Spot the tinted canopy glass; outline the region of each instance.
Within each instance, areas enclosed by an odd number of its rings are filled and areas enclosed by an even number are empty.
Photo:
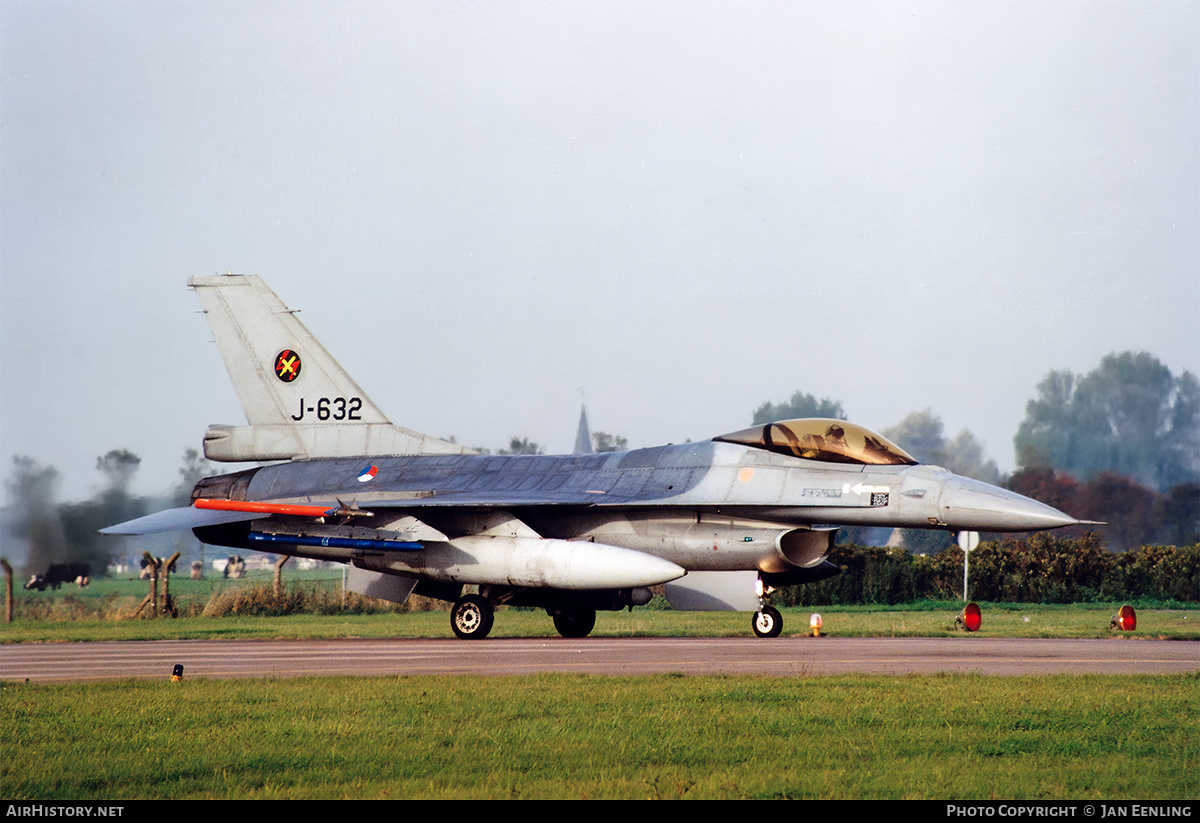
[[[828,462],[874,465],[917,464],[916,460],[889,440],[860,426],[840,420],[826,419],[794,419],[757,426],[718,437],[713,440],[752,446],[795,457]]]

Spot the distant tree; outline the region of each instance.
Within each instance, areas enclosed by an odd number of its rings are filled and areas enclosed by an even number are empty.
[[[985,455],[983,444],[968,430],[964,428],[952,439],[945,442],[942,451],[942,466],[957,474],[997,485],[1002,481],[1001,473],[995,461]]]
[[[543,447],[527,438],[521,438],[513,436],[510,441],[509,448],[499,450],[497,454],[506,455],[533,455],[545,453]]]
[[[178,504],[186,504],[190,499],[193,488],[202,478],[210,476],[216,472],[213,465],[199,450],[192,448],[187,448],[183,455],[183,464],[179,470],[180,482],[176,487],[173,496]]]
[[[97,468],[106,478],[109,490],[126,494],[140,465],[141,458],[126,449],[113,449],[101,457],[97,458]]]
[[[1200,378],[1185,370],[1177,380],[1169,430],[1161,466],[1161,488],[1173,487],[1182,484],[1200,484]]]
[[[1066,472],[1084,482],[1110,471],[1162,492],[1180,483],[1200,480],[1200,382],[1186,370],[1178,379],[1161,362],[1146,352],[1126,352],[1107,355],[1095,370],[1080,378],[1067,371],[1052,371],[1037,385],[1038,396],[1027,403],[1026,414],[1014,440],[1019,468],[1047,467]]]
[[[1200,543],[1200,483],[1190,482],[1179,484],[1171,489],[1169,493],[1161,497],[1156,506],[1155,516],[1162,530],[1160,541],[1167,545],[1190,546]]]
[[[1044,466],[1020,469],[1008,479],[1007,487],[1013,491],[1077,517],[1077,501],[1080,485],[1073,477]]]
[[[106,484],[93,499],[64,509],[65,528],[69,532],[74,551],[85,555],[99,563],[102,570],[114,559],[123,556],[128,539],[121,537],[103,537],[97,534],[100,528],[134,519],[145,514],[145,501],[134,497],[130,491],[142,458],[125,449],[113,449],[97,459],[96,469],[103,475]]]
[[[944,436],[942,419],[929,409],[907,415],[898,425],[882,431],[883,435],[913,455],[918,461],[941,466],[957,474],[993,484],[1000,482],[1001,476],[995,461],[985,455],[982,443],[968,430],[964,428],[951,440]]]
[[[130,492],[133,480],[140,466],[141,458],[126,449],[113,449],[97,459],[97,469],[105,478],[107,485],[100,493],[99,500],[101,507],[105,509],[104,516],[110,519],[109,523],[116,523],[139,516],[143,513],[141,504],[134,500]]]
[[[1081,486],[1077,499],[1077,517],[1107,523],[1102,529],[1105,546],[1111,550],[1125,551],[1156,543],[1158,525],[1154,516],[1159,495],[1127,477],[1111,472],[1104,472]]]
[[[1078,442],[1081,434],[1075,420],[1075,391],[1077,379],[1070,371],[1050,371],[1037,386],[1037,397],[1027,402],[1025,416],[1014,439],[1017,454],[1018,468],[1049,468],[1067,471],[1078,462],[1076,456],[1083,446]]]
[[[1065,537],[1081,537],[1088,532],[1099,532],[1109,550],[1128,550],[1156,544],[1183,546],[1194,545],[1200,538],[1200,483],[1180,484],[1165,495],[1159,494],[1129,478],[1107,471],[1085,483],[1080,483],[1068,475],[1046,467],[1035,467],[1016,471],[1006,485],[1011,490],[1054,507],[1080,519],[1098,521],[1103,526],[1083,525],[1060,530]]]
[[[829,398],[817,399],[812,395],[797,391],[787,401],[777,404],[767,402],[758,407],[753,414],[752,424],[757,425],[782,420],[802,418],[820,418],[847,419],[841,402]]]
[[[624,451],[627,449],[627,439],[623,436],[610,434],[602,431],[593,433],[592,438],[594,446],[594,452],[599,453],[606,453]]]
[[[921,463],[937,463],[945,443],[942,420],[929,409],[923,411],[910,413],[896,425],[880,432],[887,438],[909,453]]]

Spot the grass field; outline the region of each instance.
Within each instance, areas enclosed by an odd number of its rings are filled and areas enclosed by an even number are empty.
[[[76,640],[209,639],[213,638],[450,637],[448,613],[436,603],[433,611],[371,611],[321,614],[307,613],[268,617],[222,610],[222,616],[205,616],[206,606],[224,599],[233,590],[269,591],[270,573],[261,573],[243,581],[171,579],[171,591],[185,617],[174,619],[131,618],[149,589],[145,581],[99,578],[86,590],[64,588],[58,593],[16,592],[16,621],[0,625],[0,642],[47,642]],[[963,605],[959,601],[913,603],[902,606],[842,606],[784,610],[784,634],[806,634],[812,612],[821,613],[826,633],[835,636],[943,636],[959,634],[954,622]],[[1122,603],[1058,605],[981,603],[984,615],[980,636],[1089,638],[1113,636],[1108,623]],[[675,612],[664,608],[639,608],[631,611],[598,613],[594,636],[750,636],[750,615],[742,613]],[[1200,604],[1134,603],[1139,615],[1135,636],[1200,640]],[[500,608],[492,637],[554,636],[553,624],[543,611]],[[334,611],[339,601],[340,578],[326,572],[294,573],[288,578],[290,591],[303,590],[308,603]]]
[[[15,800],[415,798],[444,799],[665,798],[1195,800],[1200,792],[1200,683],[1199,676],[857,676],[780,678],[659,676],[638,678],[545,675],[513,678],[399,677],[112,683],[49,685],[0,682],[0,796]],[[36,603],[42,612],[0,627],[3,642],[236,637],[450,637],[445,611],[256,617],[246,616],[128,619],[147,587],[134,580]],[[1058,606],[983,604],[982,637],[1106,637],[1117,604]],[[818,608],[832,636],[932,636],[953,634],[960,603],[946,602],[897,607]],[[721,636],[750,634],[749,615],[640,609],[599,615],[595,635]],[[1134,636],[1200,640],[1200,608],[1145,603]],[[494,636],[551,636],[554,630],[543,612],[501,609]],[[785,634],[807,633],[810,610],[785,610]],[[216,586],[199,581],[193,594],[171,584],[183,597],[210,598]]]
[[[99,619],[53,622],[22,620],[0,625],[0,642],[57,642],[70,641],[239,638],[452,637],[446,611],[392,614],[322,615],[119,620]],[[980,637],[1032,637],[1100,638],[1116,635],[1108,626],[1119,605],[1055,606],[984,604]],[[844,607],[822,608],[823,632],[831,636],[847,637],[962,636],[953,624],[962,604],[922,604],[920,608]],[[593,636],[751,636],[750,615],[743,613],[708,613],[636,610],[632,612],[599,613]],[[1200,641],[1200,609],[1138,609],[1138,629],[1129,636]],[[542,611],[499,609],[491,637],[522,637],[557,636],[549,618]],[[784,610],[784,635],[808,634],[810,610]]]
[[[4,753],[0,793],[13,800],[404,798],[586,798],[1177,799],[1197,796],[1198,680],[1193,676],[987,678],[974,676],[789,678],[663,676],[622,678],[546,675],[520,678],[356,678],[159,682],[0,687],[0,740]]]
[[[20,620],[0,626],[0,642],[57,642],[68,641],[236,638],[451,637],[448,614],[442,611],[387,614],[202,617],[171,619],[85,619],[65,621]],[[984,603],[980,636],[1096,638],[1114,636],[1108,623],[1120,605],[1040,606]],[[822,607],[823,632],[831,636],[946,636],[963,634],[953,624],[962,604],[921,604],[915,608],[879,607]],[[599,613],[593,636],[751,636],[749,614],[635,610],[631,612]],[[1131,636],[1200,641],[1200,609],[1138,609],[1138,628]],[[544,611],[499,609],[491,637],[557,636]],[[810,610],[784,609],[784,635],[808,634]]]

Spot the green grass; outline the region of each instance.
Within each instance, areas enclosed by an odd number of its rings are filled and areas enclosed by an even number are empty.
[[[447,611],[423,611],[399,613],[263,616],[190,617],[174,619],[129,619],[137,603],[120,615],[71,619],[20,619],[0,626],[0,642],[31,642],[232,638],[451,637]],[[1041,637],[1100,638],[1114,635],[1108,624],[1121,604],[1081,604],[1068,606],[984,603],[980,637]],[[921,603],[910,607],[819,607],[825,634],[844,637],[962,636],[953,623],[962,603]],[[749,613],[685,612],[645,608],[631,611],[599,613],[593,636],[751,636]],[[1131,636],[1200,641],[1200,608],[1186,608],[1138,608],[1138,628]],[[491,637],[556,636],[551,621],[543,611],[500,608]],[[784,609],[784,635],[808,634],[811,609]]]
[[[618,678],[556,675],[505,678],[432,677],[150,681],[52,685],[0,682],[0,795],[15,800],[406,798],[674,798],[1195,799],[1200,791],[1200,676],[992,677],[969,675],[786,678],[661,676]],[[201,638],[451,637],[446,611],[129,619],[148,587],[141,581],[106,581],[82,593],[19,593],[20,620],[0,627],[3,642]],[[785,634],[807,634],[809,613],[819,611],[831,636],[932,636],[953,634],[959,602],[785,610]],[[984,604],[981,637],[1106,637],[1117,604],[1053,606]],[[750,636],[749,614],[676,612],[649,608],[599,615],[595,635]],[[1200,640],[1200,608],[1137,603],[1139,623],[1134,636]],[[493,636],[551,636],[552,624],[541,611],[500,609]],[[198,616],[204,602],[246,582],[172,581],[172,591]]]
[[[1197,676],[987,678],[978,676],[788,678],[658,676],[634,679],[541,674],[522,678],[348,678],[242,681],[127,682],[91,685],[0,685],[0,740],[4,753],[0,795],[15,800],[402,798],[688,798],[1195,799],[1199,788]]]
[[[351,610],[342,611],[341,575],[325,570],[306,572],[287,570],[286,609],[273,602],[270,571],[253,573],[241,581],[213,577],[196,582],[183,575],[172,576],[170,590],[182,616],[177,619],[132,618],[150,588],[147,581],[98,577],[87,590],[65,587],[56,592],[15,592],[15,621],[0,625],[0,642],[238,638],[450,637],[446,604],[414,597],[408,610],[351,595]],[[953,623],[963,604],[957,601],[925,602],[896,606],[824,606],[784,609],[784,634],[807,634],[810,613],[821,613],[826,633],[836,636],[941,636],[959,634]],[[1110,637],[1109,622],[1122,603],[1047,605],[984,602],[981,637]],[[651,607],[598,615],[595,636],[750,636],[750,615],[742,613],[684,613],[671,611],[657,598]],[[1134,603],[1139,615],[1136,636],[1200,640],[1200,604]],[[554,631],[548,616],[541,610],[500,608],[492,637],[552,636]],[[296,612],[272,617],[272,610]]]

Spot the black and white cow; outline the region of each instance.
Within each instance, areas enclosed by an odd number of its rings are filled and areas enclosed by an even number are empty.
[[[56,591],[62,583],[76,582],[81,589],[90,583],[90,566],[85,563],[52,564],[44,575],[33,575],[28,583],[23,587],[28,590],[44,591],[47,586]]]

